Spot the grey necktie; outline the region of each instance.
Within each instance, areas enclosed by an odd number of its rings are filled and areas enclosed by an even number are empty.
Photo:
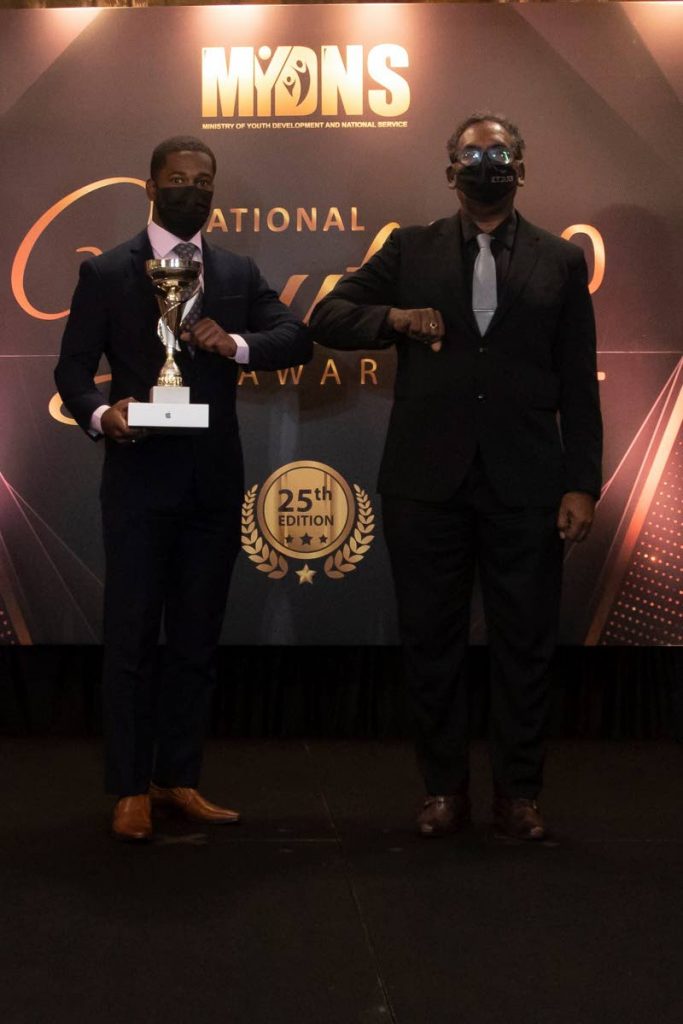
[[[189,311],[182,322],[181,329],[186,330],[190,330],[201,317],[202,313],[202,307],[203,291],[201,287]],[[172,250],[180,259],[188,259],[195,260],[197,253],[197,247],[194,243],[188,242],[180,242],[175,245]],[[194,353],[194,346],[187,345],[192,355]]]
[[[497,286],[495,261],[491,249],[491,236],[486,233],[481,233],[476,236],[479,249],[474,268],[472,287],[472,306],[475,318],[481,335],[485,334],[497,307]]]

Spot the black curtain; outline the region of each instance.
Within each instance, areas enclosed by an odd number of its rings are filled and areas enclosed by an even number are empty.
[[[211,718],[212,735],[251,737],[317,737],[384,738],[410,735],[410,714],[403,684],[400,649],[392,647],[324,647],[222,647],[217,654],[217,682]],[[555,736],[609,738],[673,738],[683,742],[683,661],[680,648],[561,647],[552,668],[553,700],[549,732]],[[100,677],[102,654],[100,647],[0,647],[0,735],[97,735],[101,729]],[[484,646],[470,649],[467,664],[474,735],[485,735],[488,709],[487,679],[488,651]]]

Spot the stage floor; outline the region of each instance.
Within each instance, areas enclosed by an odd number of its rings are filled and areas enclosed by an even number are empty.
[[[677,1024],[683,1018],[682,747],[666,742],[553,742],[542,804],[553,836],[540,847],[494,840],[489,822],[490,782],[484,746],[473,748],[474,825],[461,836],[429,841],[413,835],[412,824],[422,793],[407,743],[215,741],[208,743],[203,789],[208,796],[244,810],[244,824],[216,830],[160,820],[155,843],[141,848],[114,843],[107,834],[111,801],[100,794],[100,742],[43,738],[1,740],[0,899],[3,941],[0,1001],[3,1024],[191,1024],[370,1024],[375,1021],[408,1024]]]

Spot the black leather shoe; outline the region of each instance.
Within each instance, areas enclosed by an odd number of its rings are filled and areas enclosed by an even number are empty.
[[[530,841],[538,841],[545,838],[546,832],[544,821],[536,800],[525,798],[511,798],[498,796],[494,798],[493,809],[495,833],[498,837],[519,839]]]
[[[426,798],[423,808],[417,818],[417,827],[419,834],[425,837],[437,837],[455,833],[465,826],[470,821],[471,815],[470,801],[467,793],[447,795],[431,795]]]

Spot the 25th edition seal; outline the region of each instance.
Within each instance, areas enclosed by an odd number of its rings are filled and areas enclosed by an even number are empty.
[[[296,573],[300,583],[312,583],[317,571],[309,567],[308,563],[324,558],[323,572],[331,579],[342,579],[361,562],[374,540],[374,513],[367,492],[355,483],[352,488],[334,468],[316,461],[304,460],[282,466],[268,477],[261,487],[257,483],[246,492],[242,512],[242,544],[244,551],[259,571],[266,573],[270,579],[282,579],[289,570],[289,558],[306,563]]]

